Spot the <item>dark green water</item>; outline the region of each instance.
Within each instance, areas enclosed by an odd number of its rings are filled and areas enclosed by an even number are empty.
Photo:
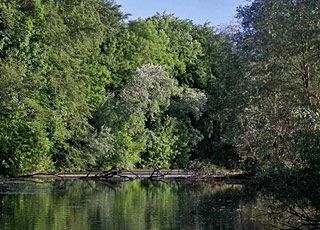
[[[11,184],[0,185],[0,229],[5,230],[131,230],[179,230],[232,229],[241,230],[262,229],[279,229],[286,226],[286,222],[291,213],[279,212],[279,210],[285,210],[282,202],[276,199],[274,195],[266,194],[257,191],[247,185],[218,184],[214,183],[196,183],[171,181],[167,182],[154,182],[137,180],[129,182],[105,182],[72,180],[22,182]],[[293,215],[292,224],[297,227],[300,219]]]

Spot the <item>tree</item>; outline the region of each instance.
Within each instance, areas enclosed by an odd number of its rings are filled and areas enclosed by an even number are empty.
[[[1,114],[0,128],[1,132],[0,143],[0,174],[15,175],[26,172],[49,170],[78,170],[85,165],[85,157],[83,151],[89,135],[93,131],[89,122],[93,113],[102,102],[105,96],[105,85],[109,77],[109,72],[100,62],[101,45],[107,37],[111,37],[117,32],[124,17],[118,6],[111,2],[98,0],[80,1],[76,0],[68,1],[14,1],[0,1],[0,4],[0,102]]]
[[[319,3],[315,1],[308,1],[302,0],[294,1],[256,0],[251,5],[239,8],[239,15],[242,21],[243,30],[242,39],[240,40],[242,56],[247,62],[246,76],[250,83],[246,89],[250,96],[249,103],[239,118],[243,133],[239,138],[239,149],[252,166],[268,167],[273,164],[277,164],[280,162],[288,167],[303,167],[308,150],[304,146],[299,150],[295,144],[301,142],[300,138],[308,136],[312,139],[307,143],[308,148],[315,145],[311,140],[318,136],[318,120],[319,90],[318,85],[319,79],[318,46],[317,41],[319,37]],[[305,133],[302,137],[299,133]]]
[[[220,45],[221,37],[217,35],[213,27],[207,25],[201,26],[193,24],[192,21],[179,19],[173,15],[161,14],[157,14],[149,18],[131,21],[127,24],[123,25],[121,32],[115,37],[105,43],[104,50],[104,60],[107,67],[111,73],[111,80],[107,85],[107,89],[111,91],[118,89],[129,79],[130,73],[146,64],[151,63],[155,65],[163,65],[167,67],[167,71],[169,75],[178,80],[179,84],[187,87],[205,89],[209,81],[213,79],[219,74],[221,49]]]
[[[181,156],[188,157],[191,147],[196,145],[197,141],[196,136],[200,136],[192,126],[188,118],[190,113],[198,120],[203,112],[206,101],[205,95],[190,89],[186,91],[179,87],[176,80],[166,76],[164,67],[158,66],[154,66],[149,64],[139,69],[123,88],[116,94],[109,97],[95,117],[95,125],[100,131],[106,127],[111,128],[111,133],[114,137],[113,146],[116,152],[108,160],[110,165],[117,164],[126,167],[132,167],[138,164],[143,167],[147,166],[168,167],[172,166],[177,159]]]

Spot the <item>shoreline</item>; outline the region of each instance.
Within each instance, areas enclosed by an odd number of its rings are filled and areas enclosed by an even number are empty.
[[[203,181],[210,180],[214,181],[235,180],[254,180],[255,178],[243,173],[209,174],[202,174],[198,172],[193,171],[179,170],[138,170],[132,170],[134,171],[126,170],[119,170],[121,171],[112,170],[104,172],[102,171],[84,172],[62,173],[40,173],[28,174],[24,175],[14,178],[4,178],[0,179],[0,183],[4,183],[7,181],[11,181],[27,179],[62,179],[60,180],[69,179],[97,180],[128,179],[126,180],[140,179],[148,179],[155,180],[159,179],[164,180],[184,180]]]

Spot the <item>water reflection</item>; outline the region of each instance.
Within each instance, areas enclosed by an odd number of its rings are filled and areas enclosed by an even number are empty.
[[[272,225],[277,228],[289,226],[283,225],[289,214],[280,211],[290,210],[293,215],[301,216],[307,214],[306,218],[317,219],[318,215],[311,215],[315,210],[301,211],[299,215],[295,206],[289,209],[284,208],[285,204],[271,194],[259,192],[251,186],[210,183],[197,183],[172,181],[168,182],[151,182],[147,180],[137,180],[129,182],[113,181],[104,182],[100,181],[62,180],[38,181],[10,184],[0,186],[0,225],[3,230],[42,230],[46,229],[59,230],[63,229],[74,230],[127,230],[174,230],[178,229],[189,230],[220,229],[252,230],[272,229]],[[302,224],[298,217],[295,224]]]
[[[302,186],[298,183],[296,187],[288,186],[284,183],[278,183],[263,189],[262,195],[260,196],[262,200],[263,199],[266,206],[266,213],[265,215],[269,217],[273,224],[272,224],[275,229],[296,229],[303,230],[320,229],[320,208],[319,204],[320,200],[320,195],[318,187],[314,187]]]

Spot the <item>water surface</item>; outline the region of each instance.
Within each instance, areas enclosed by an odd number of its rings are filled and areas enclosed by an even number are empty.
[[[287,229],[282,219],[287,220],[288,213],[283,212],[279,214],[279,210],[283,210],[282,202],[277,200],[273,194],[265,194],[256,190],[252,186],[235,184],[167,181],[160,181],[138,180],[125,182],[121,181],[114,181],[48,180],[38,181],[22,182],[0,185],[0,229],[11,230],[91,230],[179,230],[233,229],[237,230],[270,229]],[[292,223],[296,228],[300,222],[296,216]],[[303,225],[301,229],[309,229]],[[280,214],[286,216],[283,219]]]

